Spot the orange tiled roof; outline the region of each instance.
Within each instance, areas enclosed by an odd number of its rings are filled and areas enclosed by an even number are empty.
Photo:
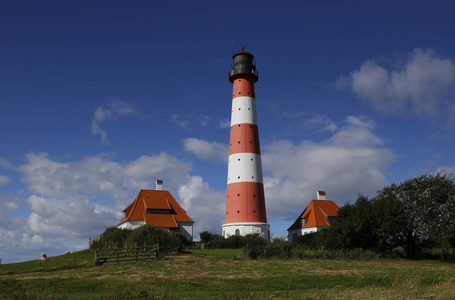
[[[181,207],[169,191],[153,190],[141,190],[138,194],[135,199],[123,212],[125,212],[125,217],[117,224],[119,225],[127,221],[143,221],[147,224],[163,227],[177,227],[176,222],[183,222],[194,223],[194,222]],[[170,210],[170,214],[160,214],[152,213],[147,214],[147,209],[162,210]]]
[[[302,213],[288,230],[292,230],[304,228],[315,227],[323,227],[330,226],[330,224],[326,217],[334,217],[338,214],[339,207],[334,201],[328,200],[312,200]],[[301,225],[301,221],[300,221],[303,217],[305,220],[305,225]]]
[[[144,214],[144,217],[146,224],[152,225],[160,227],[173,228],[177,228],[178,226],[176,221],[174,215],[164,214]]]

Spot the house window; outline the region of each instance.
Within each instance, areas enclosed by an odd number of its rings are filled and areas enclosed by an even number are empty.
[[[305,226],[306,225],[306,221],[305,218],[303,218],[300,220],[301,226]]]
[[[171,214],[171,209],[159,209],[147,208],[146,213],[149,214]]]
[[[235,230],[235,235],[240,235],[240,230],[238,229]]]
[[[293,238],[296,238],[297,237],[297,233],[293,233]]]

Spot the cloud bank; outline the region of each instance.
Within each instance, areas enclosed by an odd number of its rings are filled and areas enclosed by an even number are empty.
[[[352,72],[347,76],[341,76],[336,83],[337,88],[349,88],[360,98],[372,104],[376,110],[387,113],[401,113],[406,110],[419,114],[433,116],[443,110],[450,109],[450,105],[455,95],[455,64],[452,59],[439,56],[433,49],[415,49],[403,58],[399,58],[393,61],[381,59],[369,59],[359,69]]]
[[[223,163],[227,163],[228,157],[229,149],[228,145],[216,142],[210,142],[203,140],[195,138],[188,138],[183,141],[185,151],[191,152],[196,155],[200,159],[209,161]]]
[[[297,216],[315,196],[317,190],[326,190],[328,199],[336,201],[340,205],[355,198],[358,193],[372,194],[385,185],[386,181],[384,171],[394,160],[394,153],[389,149],[383,146],[383,140],[372,132],[374,125],[371,121],[352,116],[345,119],[345,124],[328,139],[319,143],[308,141],[303,141],[297,144],[286,140],[282,140],[265,146],[262,158],[265,175],[264,181],[268,214],[269,218],[280,217],[294,220]]]

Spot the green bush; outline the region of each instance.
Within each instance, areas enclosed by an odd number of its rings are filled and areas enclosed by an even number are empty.
[[[247,241],[245,237],[238,235],[234,235],[229,237],[228,237],[225,242],[225,247],[231,249],[239,249],[245,247],[247,243]]]
[[[160,253],[174,251],[182,252],[185,247],[190,245],[191,243],[184,235],[176,232],[171,232],[159,227],[148,225],[143,225],[133,230],[125,229],[119,229],[116,227],[107,228],[105,232],[102,235],[99,243],[94,243],[93,248],[99,247],[116,248],[123,248],[127,242],[129,247],[140,246],[145,246],[143,245],[151,246],[158,245]]]
[[[114,226],[115,227],[110,227],[105,230],[100,239],[98,246],[108,248],[122,248],[130,233],[130,230],[124,229],[120,229]],[[94,246],[96,246],[95,243]]]
[[[178,250],[176,251],[182,252],[185,245],[187,245],[189,242],[186,237],[179,233],[166,231],[165,229],[159,227],[148,225],[144,225],[132,231],[128,241],[138,246],[147,245],[149,246],[158,245],[160,252],[168,252]]]
[[[304,249],[309,249],[314,250],[319,249],[323,246],[322,241],[321,233],[319,232],[315,232],[311,233],[308,233],[301,236],[298,236],[293,239],[292,244],[295,247],[300,247]]]
[[[220,235],[208,232],[209,231],[205,231],[201,233],[200,232],[201,243],[204,243],[206,248],[217,249],[226,248],[226,241],[224,237]]]
[[[289,258],[293,257],[292,245],[290,242],[282,240],[275,240],[271,243],[270,243],[266,246],[264,256],[268,258],[268,257],[285,258]]]

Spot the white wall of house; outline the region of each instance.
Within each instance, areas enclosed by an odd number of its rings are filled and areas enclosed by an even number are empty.
[[[192,241],[193,239],[193,223],[186,223],[180,222],[178,223],[179,229],[181,234],[183,234],[189,239]]]
[[[118,226],[119,229],[135,229],[145,224],[145,221],[127,221],[119,225]]]

